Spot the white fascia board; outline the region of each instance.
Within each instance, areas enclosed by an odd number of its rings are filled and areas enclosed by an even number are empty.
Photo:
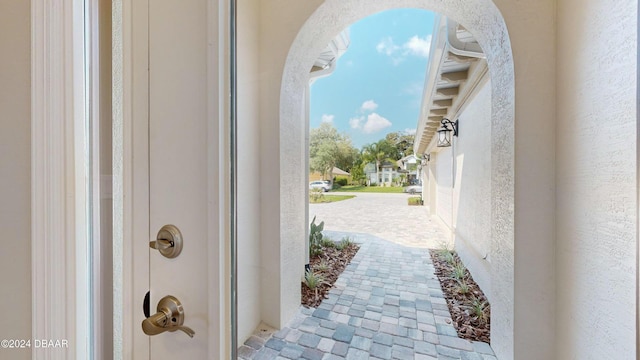
[[[433,97],[436,91],[437,78],[446,52],[447,40],[447,24],[446,17],[440,15],[436,15],[432,37],[431,47],[429,57],[429,62],[427,66],[427,75],[425,79],[424,89],[417,129],[416,130],[416,138],[421,138],[424,132]],[[421,140],[414,143],[414,153],[420,154],[424,151],[426,147]]]

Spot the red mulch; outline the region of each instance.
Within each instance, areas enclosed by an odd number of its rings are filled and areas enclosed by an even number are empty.
[[[487,299],[482,291],[472,278],[468,270],[465,269],[464,281],[469,287],[469,292],[465,294],[460,293],[460,286],[458,280],[453,278],[453,266],[451,262],[447,261],[442,251],[434,250],[430,250],[431,257],[435,268],[435,272],[441,285],[454,325],[460,338],[476,341],[490,343],[490,306]],[[482,303],[486,303],[486,307],[484,312],[485,320],[476,317],[471,307],[475,299]],[[460,262],[458,255],[454,252],[452,252],[455,261]]]
[[[304,283],[301,284],[302,304],[309,307],[316,307],[321,304],[322,300],[327,297],[327,294],[335,282],[355,255],[359,249],[358,244],[352,244],[341,250],[329,247],[325,247],[322,255],[311,258],[310,263],[311,268],[314,272],[322,274],[325,282],[318,287],[316,297],[316,291],[308,288]],[[328,268],[326,271],[321,271],[316,268],[324,260]]]

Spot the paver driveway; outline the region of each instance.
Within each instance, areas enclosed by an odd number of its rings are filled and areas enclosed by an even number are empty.
[[[441,242],[449,239],[437,224],[432,224],[428,212],[428,206],[407,206],[407,199],[412,196],[406,194],[350,193],[357,196],[352,199],[331,203],[309,205],[309,218],[318,217],[316,222],[325,221],[325,229],[329,230],[364,233],[376,236],[392,242],[412,247],[429,248],[440,248]]]

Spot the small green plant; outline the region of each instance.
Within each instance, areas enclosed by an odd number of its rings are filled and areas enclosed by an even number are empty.
[[[477,318],[479,322],[484,323],[488,320],[489,316],[488,310],[489,308],[489,304],[485,301],[483,301],[475,297],[471,304],[471,310],[473,315]]]
[[[460,294],[465,295],[469,293],[470,292],[470,288],[466,281],[463,279],[457,281],[456,291]]]
[[[341,251],[349,247],[353,244],[353,241],[347,236],[348,237],[344,237],[336,244],[336,248]]]
[[[322,232],[324,227],[324,221],[320,222],[320,224],[315,224],[316,217],[314,216],[310,226],[309,243],[310,255],[311,257],[322,255],[323,251],[321,243],[323,238]]]
[[[318,297],[318,289],[322,284],[326,283],[325,279],[324,278],[321,274],[318,274],[310,270],[309,270],[305,272],[304,280],[303,282],[309,289],[314,290],[316,300]]]
[[[422,198],[418,196],[416,197],[409,197],[408,200],[408,205],[422,205]]]
[[[314,272],[308,269],[305,273],[304,280],[304,284],[310,289],[314,290],[324,282],[324,279],[322,275]]]
[[[452,277],[457,280],[463,280],[466,274],[466,269],[464,265],[461,261],[456,261],[453,265]]]
[[[316,264],[313,268],[315,271],[323,272],[327,272],[330,268],[328,263],[323,259],[320,263]]]
[[[336,243],[331,239],[327,237],[323,237],[321,241],[320,240],[320,245],[325,248],[334,248],[336,247]]]
[[[446,242],[442,241],[439,244],[438,248],[436,251],[436,255],[440,258],[441,258],[448,263],[452,265],[454,265],[454,264],[456,260],[454,253],[456,252],[451,248],[450,248]]]
[[[453,265],[456,261],[453,251],[449,251],[451,250],[444,252],[443,251],[442,255],[445,261],[448,263]]]

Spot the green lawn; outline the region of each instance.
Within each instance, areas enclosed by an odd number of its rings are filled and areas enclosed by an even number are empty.
[[[355,197],[355,195],[325,195],[323,194],[319,199],[315,201],[310,196],[310,200],[309,203],[328,203],[340,201],[350,199]]]
[[[331,191],[334,192],[361,192],[384,193],[402,193],[404,188],[400,187],[381,187],[373,186],[369,187],[360,185],[347,185],[337,189]]]

